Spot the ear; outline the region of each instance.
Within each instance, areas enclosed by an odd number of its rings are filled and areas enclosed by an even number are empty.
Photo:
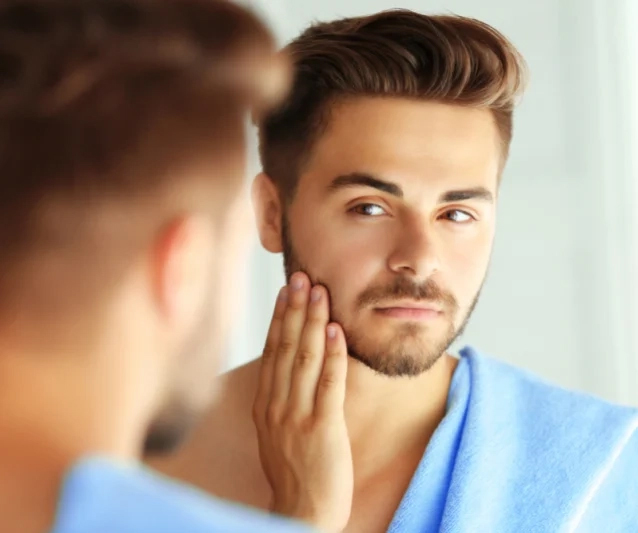
[[[168,328],[175,329],[178,336],[187,334],[200,319],[210,287],[211,277],[214,267],[213,262],[214,232],[213,222],[206,216],[186,215],[174,220],[164,228],[155,241],[152,252],[153,289],[160,316]]]
[[[253,180],[252,191],[252,197],[256,220],[261,243],[264,248],[272,253],[279,253],[283,251],[282,238],[282,221],[283,207],[281,203],[277,188],[268,175],[261,173]]]

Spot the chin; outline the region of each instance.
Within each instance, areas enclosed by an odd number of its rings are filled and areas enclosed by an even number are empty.
[[[404,323],[399,326],[387,327],[373,326],[369,324],[362,328],[346,330],[346,338],[350,357],[362,363],[372,370],[380,374],[391,377],[412,377],[417,376],[430,369],[448,349],[455,337],[453,330],[448,325],[448,329],[438,327],[436,332],[430,327],[421,323]],[[375,331],[375,336],[365,335],[366,331]]]

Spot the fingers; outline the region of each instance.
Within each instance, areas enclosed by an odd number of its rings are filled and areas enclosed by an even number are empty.
[[[323,366],[317,385],[315,408],[315,414],[317,418],[329,418],[334,415],[343,415],[346,387],[347,365],[347,350],[345,338],[343,331],[339,325],[331,322],[326,329],[326,348]]]
[[[328,293],[324,287],[316,286],[311,290],[306,321],[299,344],[292,371],[292,379],[289,402],[290,410],[295,418],[300,419],[313,414],[318,381],[322,370],[325,348],[326,329],[329,319]]]
[[[276,351],[270,398],[270,407],[276,410],[282,408],[287,404],[290,392],[292,369],[306,318],[310,284],[308,277],[302,273],[296,273],[292,276],[288,291],[287,305],[284,315],[279,340],[279,345]]]
[[[304,273],[294,273],[288,287],[283,288],[276,303],[262,358],[259,382],[254,408],[254,419],[268,423],[276,423],[283,416],[301,420],[313,415],[328,417],[332,414],[342,414],[344,405],[347,367],[347,351],[344,333],[338,324],[327,325],[329,318],[329,295],[325,287],[317,286],[311,289],[310,279]]]
[[[283,319],[287,305],[288,291],[288,287],[283,287],[280,291],[275,305],[261,360],[259,381],[255,399],[255,416],[259,416],[265,409],[270,397],[273,378],[274,366],[280,338]]]

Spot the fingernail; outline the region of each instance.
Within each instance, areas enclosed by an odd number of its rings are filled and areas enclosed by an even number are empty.
[[[327,334],[328,338],[333,339],[336,337],[337,331],[335,326],[329,325],[327,328]]]
[[[281,301],[286,301],[288,297],[288,292],[287,287],[282,287],[280,291],[279,290],[278,299]]]
[[[321,296],[321,291],[318,287],[314,287],[311,292],[311,301],[316,302],[320,300]]]
[[[303,286],[303,280],[299,277],[293,277],[291,284],[293,290],[299,290],[304,287]]]

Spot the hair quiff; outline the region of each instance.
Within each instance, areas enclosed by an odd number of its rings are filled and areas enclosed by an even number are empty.
[[[512,112],[525,85],[526,71],[525,62],[514,46],[499,32],[487,24],[471,18],[449,15],[425,15],[406,10],[391,10],[368,16],[343,19],[312,25],[286,47],[294,63],[294,81],[292,90],[285,102],[260,124],[260,153],[264,170],[278,186],[283,197],[290,199],[294,192],[299,173],[314,143],[327,126],[331,103],[338,99],[361,96],[386,96],[430,100],[492,110],[501,137],[504,163],[506,159],[512,135]]]

